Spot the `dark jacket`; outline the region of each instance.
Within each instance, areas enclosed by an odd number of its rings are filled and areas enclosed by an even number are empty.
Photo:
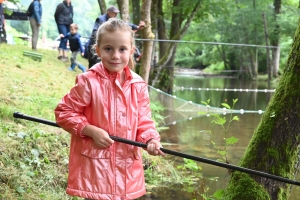
[[[56,23],[59,24],[65,25],[69,25],[73,23],[73,5],[72,7],[71,3],[69,7],[65,1],[64,1],[58,5],[56,9],[56,11],[54,15]]]
[[[79,52],[84,53],[84,51],[80,38],[81,36],[77,33],[73,35],[74,34],[68,33],[67,36],[64,37],[69,40],[69,43],[70,49],[72,52],[77,51],[81,51]]]
[[[97,31],[101,24],[102,24],[107,21],[108,21],[109,17],[107,14],[105,14],[100,16],[96,19],[96,20],[94,24],[93,30],[92,31],[92,35],[96,34]],[[133,24],[128,23],[128,25],[132,27],[132,30],[137,30],[138,28],[138,26]]]
[[[41,3],[37,0],[35,0],[33,3],[33,14],[29,17],[31,18],[35,18],[38,24],[41,24],[42,12],[42,7]]]

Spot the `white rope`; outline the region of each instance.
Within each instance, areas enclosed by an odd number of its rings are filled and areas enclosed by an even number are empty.
[[[274,46],[257,45],[253,44],[243,44],[233,43],[215,42],[209,42],[193,41],[175,40],[171,40],[153,39],[143,39],[137,38],[134,40],[141,41],[152,41],[165,42],[180,43],[184,43],[201,44],[219,45],[235,46],[246,47],[252,47],[267,48],[271,48],[275,49],[280,47]]]
[[[200,88],[190,87],[183,87],[175,86],[175,87],[174,91],[183,90],[181,91],[185,90],[189,90],[193,91],[191,90],[198,91],[225,91],[242,92],[260,92],[269,93],[273,93],[277,90],[275,89],[243,89],[239,88],[241,89],[233,88],[235,89],[229,88],[202,88],[198,87]]]

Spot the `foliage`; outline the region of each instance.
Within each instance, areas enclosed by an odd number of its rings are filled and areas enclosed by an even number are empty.
[[[233,145],[237,143],[239,139],[233,136],[228,137],[229,128],[231,123],[235,121],[239,121],[239,117],[235,115],[236,116],[233,116],[233,112],[229,110],[233,110],[236,103],[237,103],[238,99],[233,99],[232,108],[228,103],[224,103],[220,104],[224,107],[224,114],[226,114],[227,110],[227,108],[230,112],[230,114],[229,119],[226,119],[226,117],[219,114],[209,113],[210,104],[210,100],[209,98],[206,102],[202,101],[201,103],[208,107],[208,112],[206,113],[201,112],[198,114],[205,114],[211,118],[211,123],[216,125],[221,126],[221,127],[223,131],[223,135],[222,136],[224,140],[224,144],[216,144],[215,139],[215,134],[211,133],[213,132],[208,130],[205,132],[207,132],[211,135],[211,139],[210,141],[213,146],[217,151],[217,152],[220,157],[221,158],[216,160],[218,161],[223,162],[230,164],[229,163],[227,156],[227,152],[228,154],[227,148],[229,145]],[[214,193],[214,197],[221,200],[224,193],[224,190],[219,190]],[[219,134],[218,137],[220,137]]]
[[[205,1],[203,2],[206,6],[202,8],[202,12],[205,12],[204,16],[200,16],[193,22],[183,40],[192,41],[216,42],[227,43],[250,44],[265,45],[262,17],[262,11],[267,13],[268,26],[271,40],[274,37],[273,32],[274,23],[273,10],[273,6],[270,7],[271,1],[257,1],[235,1],[222,1],[222,3],[217,4]],[[257,55],[258,70],[261,74],[266,72],[266,48],[241,47],[222,45],[200,44],[191,44],[187,43],[183,45],[179,44],[177,49],[176,60],[176,65],[187,68],[195,68],[202,69],[208,66],[216,69],[237,70],[242,69],[247,71],[247,67],[251,62],[250,55]],[[281,58],[280,67],[282,68],[290,50],[290,45],[297,22],[299,13],[295,2],[287,1],[283,1],[282,4],[281,14],[278,22],[281,28],[280,33]],[[221,62],[224,67],[218,68],[213,67]],[[253,6],[253,2],[256,2],[256,7]],[[224,53],[225,58],[222,57]],[[286,44],[288,40],[288,46]]]
[[[232,108],[228,103],[224,103],[220,104],[224,107],[224,114],[226,114],[227,110],[228,109],[230,113],[229,119],[226,119],[226,117],[219,114],[209,113],[209,107],[210,99],[206,102],[204,101],[200,102],[208,107],[208,112],[206,113],[201,112],[198,114],[207,114],[211,119],[211,123],[217,125],[221,126],[223,133],[224,144],[222,144],[223,148],[218,147],[219,145],[215,143],[215,138],[214,140],[215,135],[210,131],[209,132],[212,138],[211,141],[212,144],[217,151],[220,157],[221,158],[217,160],[219,161],[229,163],[227,156],[227,148],[229,145],[233,145],[238,142],[238,138],[234,137],[235,136],[228,137],[229,128],[231,123],[234,121],[239,121],[239,117],[235,115],[234,117],[233,114],[231,110],[233,110],[236,103],[237,103],[238,99],[234,99],[232,104]]]
[[[185,159],[175,162],[170,161],[170,159],[166,159],[159,157],[150,157],[145,155],[146,153],[142,155],[144,155],[145,170],[145,178],[149,188],[152,188],[151,191],[154,195],[160,191],[167,187],[169,191],[173,189],[177,191],[181,191],[181,193],[185,193],[190,199],[203,199],[208,200],[213,198],[209,196],[208,192],[209,188],[204,185],[204,179],[201,172],[202,168],[193,160]],[[208,179],[212,181],[217,181],[219,177],[212,177]]]

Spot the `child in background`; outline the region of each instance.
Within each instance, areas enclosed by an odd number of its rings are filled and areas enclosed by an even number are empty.
[[[102,199],[118,200],[123,199],[135,199],[145,194],[145,185],[141,151],[139,147],[116,142],[110,139],[109,135],[116,136],[149,144],[146,149],[150,155],[165,155],[161,150],[160,137],[151,118],[150,104],[147,85],[142,78],[131,70],[134,66],[133,55],[135,49],[133,33],[130,26],[121,20],[115,19],[110,19],[101,25],[97,33],[97,39],[95,47],[97,55],[101,58],[102,62],[96,64],[86,73],[78,75],[76,79],[76,85],[71,90],[61,101],[55,110],[56,121],[59,126],[71,133],[69,170],[67,194],[95,200]]]
[[[78,25],[74,23],[70,25],[70,33],[68,33],[65,37],[62,33],[60,36],[61,38],[65,38],[69,40],[69,44],[71,52],[72,52],[71,61],[71,65],[69,69],[70,71],[74,71],[75,67],[78,66],[78,68],[82,70],[82,72],[86,72],[86,68],[77,61],[76,58],[78,54],[84,55],[84,51],[80,38],[81,36],[77,33],[78,29]]]

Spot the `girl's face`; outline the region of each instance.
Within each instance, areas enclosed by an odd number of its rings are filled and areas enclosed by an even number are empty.
[[[96,51],[99,57],[101,57],[102,62],[105,68],[109,70],[111,72],[119,72],[123,70],[127,65],[128,67],[129,60],[132,55],[134,52],[135,47],[132,47],[131,38],[131,34],[132,33],[128,32],[114,31],[116,32],[112,32],[104,34],[103,33],[101,40],[100,45],[96,47]]]

